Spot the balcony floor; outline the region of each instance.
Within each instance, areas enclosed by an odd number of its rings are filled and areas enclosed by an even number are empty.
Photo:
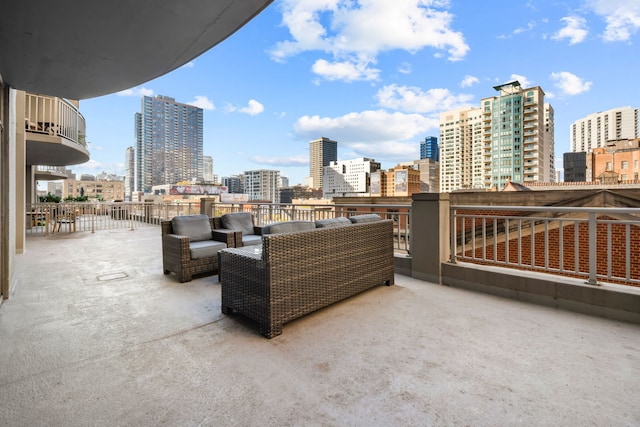
[[[617,426],[640,425],[640,326],[599,318],[428,283],[397,274],[395,286],[377,288],[285,325],[283,334],[269,341],[259,335],[257,326],[239,316],[226,316],[220,313],[220,287],[215,276],[200,277],[185,285],[162,273],[160,229],[155,226],[134,231],[116,230],[29,237],[25,254],[16,256],[17,284],[13,297],[0,306],[0,425],[119,425],[402,426],[425,425],[598,425]]]

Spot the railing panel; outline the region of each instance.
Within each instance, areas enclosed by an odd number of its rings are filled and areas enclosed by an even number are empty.
[[[596,285],[600,281],[640,286],[640,231],[640,208],[564,208],[509,206],[452,206],[450,216],[452,224],[452,262],[459,261],[505,266],[510,268],[536,271],[567,276],[585,278],[588,284]],[[457,228],[458,221],[462,221],[462,229]],[[504,229],[500,229],[499,223],[505,223]],[[515,229],[510,225],[512,221],[516,223]],[[515,238],[510,231],[516,232]]]

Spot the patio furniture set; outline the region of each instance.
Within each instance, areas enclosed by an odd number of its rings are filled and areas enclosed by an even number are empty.
[[[221,286],[221,309],[224,314],[238,313],[257,322],[263,335],[268,338],[282,334],[282,324],[379,285],[392,285],[394,280],[393,233],[393,220],[384,220],[374,214],[335,218],[316,221],[289,221],[256,228],[251,213],[239,212],[211,218],[206,215],[181,216],[162,223],[163,265],[165,275],[174,272],[180,282],[190,281],[194,274],[218,272]]]

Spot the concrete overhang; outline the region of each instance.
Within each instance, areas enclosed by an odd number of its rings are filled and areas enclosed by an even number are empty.
[[[58,136],[40,135],[29,135],[26,144],[26,159],[25,164],[30,165],[57,166],[66,166],[80,164],[87,162],[90,158],[89,152],[86,147]]]
[[[16,89],[73,99],[85,99],[112,93],[138,85],[165,74],[187,63],[230,36],[270,4],[273,0],[191,0],[187,2],[172,0],[124,0],[117,2],[98,0],[61,0],[54,2],[39,0],[8,0],[0,5],[0,82]]]

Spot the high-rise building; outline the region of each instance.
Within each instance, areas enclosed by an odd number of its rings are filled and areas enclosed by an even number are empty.
[[[328,165],[333,161],[337,161],[337,142],[325,137],[322,137],[318,139],[310,142],[310,168],[311,186],[314,188],[323,188],[323,168]]]
[[[500,95],[482,99],[480,108],[456,110],[442,113],[440,117],[440,192],[448,192],[463,188],[500,189],[509,182],[555,182],[554,147],[554,109],[544,102],[544,91],[538,86],[530,88],[522,88],[517,80],[505,84],[493,87]]]
[[[142,112],[135,115],[135,134],[136,138],[135,157],[135,180],[134,187],[135,191],[150,192],[153,185],[174,184],[182,181],[199,182],[203,181],[203,109],[196,107],[176,102],[174,98],[159,95],[155,97],[143,96],[142,101]]]
[[[276,170],[261,170],[244,171],[244,190],[250,201],[260,201],[274,203],[276,204],[280,202],[279,182],[280,180],[280,171]]]
[[[209,183],[214,182],[214,174],[213,157],[211,156],[203,156],[203,181]]]
[[[370,196],[370,177],[372,173],[380,169],[380,163],[368,158],[358,158],[354,159],[341,161],[331,161],[330,164],[324,167],[323,186],[323,198]]]
[[[605,147],[608,141],[627,139],[631,139],[640,137],[639,130],[639,109],[630,107],[614,108],[607,111],[590,114],[586,117],[573,122],[570,128],[570,140],[572,152],[591,152],[594,148]]]
[[[125,168],[124,191],[124,200],[131,201],[131,195],[134,190],[135,172],[135,151],[133,147],[127,147],[125,151],[125,162],[124,166]]]
[[[420,159],[432,159],[439,162],[439,149],[438,138],[434,136],[430,136],[425,138],[425,140],[420,143]]]

